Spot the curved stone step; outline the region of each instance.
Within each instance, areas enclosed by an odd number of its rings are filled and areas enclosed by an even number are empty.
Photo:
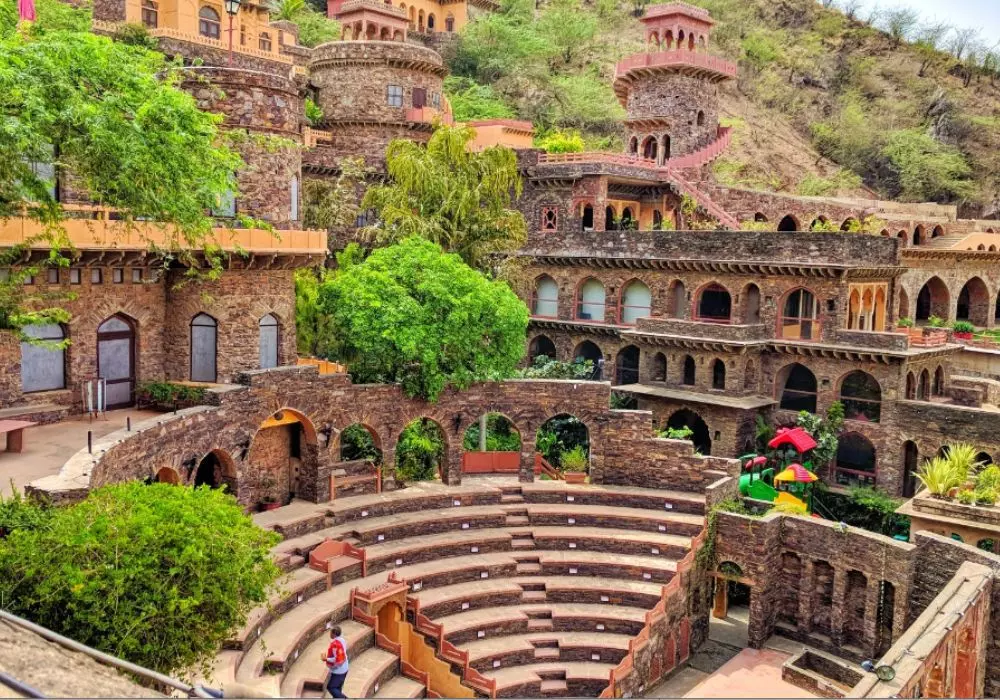
[[[373,697],[380,698],[423,698],[426,693],[426,688],[420,683],[404,676],[398,675],[384,683]]]
[[[330,638],[325,629],[302,649],[298,656],[289,662],[289,666],[281,681],[281,697],[303,697],[306,683],[322,683],[326,673],[326,665],[319,657],[326,652],[330,643]],[[343,635],[347,642],[349,658],[362,654],[374,645],[374,632],[370,626],[351,620],[335,623],[341,626]]]
[[[628,652],[631,635],[609,633],[548,631],[498,637],[467,642],[458,646],[469,653],[469,659],[474,668],[482,672],[508,667],[534,664],[547,656],[552,656],[551,661],[590,661],[618,664]]]
[[[590,662],[552,662],[547,663],[501,668],[485,672],[484,676],[497,679],[497,693],[499,697],[541,696],[545,690],[542,686],[544,679],[555,681],[555,689],[560,689],[559,680],[566,681],[561,686],[563,693],[554,695],[558,697],[575,696],[587,696],[596,697],[610,681],[610,671],[615,665],[610,663]],[[580,687],[586,687],[597,692],[580,692]]]

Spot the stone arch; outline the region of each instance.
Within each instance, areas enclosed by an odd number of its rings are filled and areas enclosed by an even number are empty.
[[[920,374],[919,382],[917,392],[917,399],[927,401],[930,397],[930,375],[929,370],[925,368]]]
[[[915,320],[922,321],[928,320],[930,316],[937,316],[943,319],[949,319],[950,296],[947,286],[938,276],[932,276],[921,287],[917,297],[915,313]]]
[[[451,480],[450,471],[451,454],[448,434],[443,425],[435,418],[425,415],[419,415],[406,421],[395,438],[394,453],[396,476],[404,481],[415,481],[439,479],[447,484]],[[435,434],[440,443],[439,451],[421,454],[416,451],[406,451],[401,445],[404,433],[411,428],[424,430],[428,434]]]
[[[658,143],[657,138],[653,135],[649,135],[644,138],[642,144],[642,157],[648,160],[652,160],[656,161],[658,157]]]
[[[919,225],[914,228],[912,236],[912,245],[920,245],[926,242],[925,230],[922,225]]]
[[[777,231],[782,232],[791,232],[800,230],[798,221],[792,214],[787,214],[778,222]]]
[[[549,274],[542,274],[535,279],[533,287],[531,309],[533,316],[549,318],[558,318],[559,292],[558,284]]]
[[[599,361],[604,357],[602,350],[592,341],[588,340],[584,340],[575,347],[572,358],[574,360],[580,358],[593,361],[596,370]]]
[[[712,362],[712,388],[718,390],[726,390],[726,367],[724,361],[717,358]]]
[[[790,290],[780,299],[778,304],[779,314],[777,321],[777,336],[784,338],[802,340],[811,340],[818,339],[820,334],[819,303],[811,289],[804,287],[797,287]]]
[[[235,496],[237,494],[238,474],[233,458],[223,449],[215,448],[204,455],[199,462],[193,476],[192,485],[197,486],[206,485],[212,488],[226,487],[229,493]]]
[[[812,220],[809,226],[809,231],[814,231],[820,228],[826,228],[829,223],[829,221],[827,217],[823,215],[819,215]]]
[[[633,154],[633,155],[638,153],[638,136],[632,136],[629,142],[629,153]]]
[[[618,224],[616,223],[617,213],[613,205],[608,204],[605,209],[605,230],[609,231],[618,230]]]
[[[937,225],[932,229],[931,238],[939,237],[944,235],[944,229],[942,225]]]
[[[336,452],[339,461],[352,461],[360,459],[368,459],[378,465],[382,464],[382,439],[378,431],[368,423],[361,421],[356,421],[347,426],[337,434],[335,439],[331,442],[330,449]],[[352,433],[364,434],[368,437],[359,439],[353,437]]]
[[[696,126],[703,126],[705,122],[705,115],[703,110],[698,110],[696,117]]]
[[[853,370],[844,375],[838,382],[838,398],[844,407],[845,418],[855,420],[870,422],[879,422],[881,415],[881,406],[882,392],[880,384],[874,376],[861,370]]]
[[[883,237],[891,237],[891,232],[887,229],[882,229],[879,234]]]
[[[790,363],[782,368],[775,377],[775,392],[781,409],[797,411],[805,410],[810,413],[816,413],[817,403],[817,388],[818,384],[814,373],[807,367],[799,363]]]
[[[900,285],[899,292],[899,301],[898,318],[909,318],[910,312],[910,307],[908,295],[905,289]]]
[[[433,32],[436,28],[436,19],[435,14],[432,12],[427,14],[427,28],[428,32]]]
[[[968,280],[963,286],[958,295],[956,310],[956,319],[968,321],[980,327],[986,326],[989,318],[990,294],[985,282],[979,277],[975,276]]]
[[[629,230],[634,222],[634,216],[631,207],[627,206],[623,208],[620,220],[620,228],[623,230]]]
[[[740,301],[742,309],[741,317],[744,324],[757,324],[761,322],[760,311],[761,294],[759,288],[756,284],[751,282],[745,286],[740,295]]]
[[[581,281],[577,288],[575,310],[575,318],[579,320],[585,320],[602,323],[605,321],[606,299],[604,285],[597,278],[587,277]]]
[[[161,467],[156,473],[152,479],[157,483],[166,483],[174,485],[181,485],[181,478],[177,470],[172,467]]]
[[[673,318],[684,318],[687,305],[687,294],[684,282],[678,279],[674,279],[670,284],[668,288],[668,297],[667,301],[668,309],[668,314]],[[1000,297],[998,297],[998,308],[1000,308]]]
[[[672,148],[671,136],[668,134],[663,134],[661,138],[661,143],[662,161],[665,162],[671,158]]]
[[[658,32],[655,30],[651,30],[653,31],[648,32],[647,43],[652,44],[658,49],[660,44],[660,40]]]
[[[697,319],[703,321],[726,323],[730,322],[732,315],[732,300],[728,289],[714,281],[704,285],[695,292],[694,301],[693,316]]]
[[[586,203],[582,209],[581,222],[581,229],[584,231],[589,231],[594,229],[594,210],[592,204]]]
[[[917,381],[913,372],[907,372],[905,392],[905,399],[914,400],[917,398]]]
[[[870,486],[875,484],[877,471],[877,455],[875,446],[867,437],[858,432],[848,432],[839,436],[836,460],[837,482],[842,484]]]
[[[619,385],[639,383],[640,349],[635,345],[630,344],[622,348],[618,353],[616,357],[615,374],[615,383]]]
[[[944,384],[945,380],[943,367],[939,364],[934,372],[932,390],[933,395],[938,396],[942,396],[944,393]]]
[[[553,360],[557,359],[557,351],[554,342],[547,336],[543,334],[533,337],[529,343],[529,363],[534,363],[539,356],[545,356]]]
[[[665,354],[661,352],[657,352],[653,357],[652,366],[652,380],[655,381],[665,382],[667,375],[667,360]]]
[[[686,427],[694,433],[690,439],[699,453],[706,456],[711,455],[711,435],[707,424],[700,415],[688,408],[683,408],[674,412],[667,420],[666,427],[670,428],[679,429]]]
[[[899,239],[901,248],[906,248],[908,241],[908,236],[906,230],[901,230],[896,233],[896,238]]]
[[[556,433],[557,439],[566,449],[570,450],[577,446],[581,446],[587,456],[589,472],[591,457],[591,440],[592,432],[588,423],[572,412],[562,411],[546,418],[538,427],[535,437],[535,442],[538,443],[538,435],[544,431],[549,430]],[[545,457],[556,466],[559,466],[559,454],[551,454]]]
[[[635,325],[638,319],[651,315],[651,292],[648,286],[640,279],[634,278],[624,284],[622,288],[619,305],[620,323],[627,325]]]
[[[754,216],[754,222],[768,222],[768,219],[766,215],[760,212],[756,212]]]
[[[849,217],[842,222],[840,229],[842,231],[855,231],[860,230],[860,223],[857,218],[853,217]]]

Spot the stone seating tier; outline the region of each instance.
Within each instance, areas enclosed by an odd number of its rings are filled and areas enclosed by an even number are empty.
[[[345,690],[349,697],[422,697],[426,691],[421,683],[403,676],[397,656],[376,646],[373,627],[350,619],[351,590],[368,590],[385,582],[390,570],[407,583],[423,614],[443,626],[445,639],[469,653],[471,667],[496,680],[498,695],[563,696],[577,694],[597,696],[607,684],[609,671],[627,654],[629,640],[643,628],[646,613],[656,604],[703,522],[704,498],[699,494],[626,488],[580,486],[546,482],[523,484],[480,478],[458,488],[424,483],[399,491],[338,498],[329,504],[298,503],[255,516],[258,523],[287,537],[274,550],[275,559],[290,572],[280,592],[255,612],[216,659],[213,681],[218,685],[236,681],[281,696],[319,696],[326,671],[318,656],[328,643],[327,629],[339,623],[349,643],[352,669]],[[306,565],[311,551],[330,537],[364,550],[366,576],[359,558],[328,573]]]

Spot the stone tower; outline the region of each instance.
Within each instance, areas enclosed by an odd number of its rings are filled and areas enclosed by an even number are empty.
[[[718,84],[736,76],[736,65],[708,53],[710,33],[714,23],[707,11],[683,2],[649,7],[642,19],[648,52],[626,58],[616,66],[614,89],[626,112],[626,153],[650,159],[662,164],[682,156],[689,156],[716,144],[721,135],[718,120]]]

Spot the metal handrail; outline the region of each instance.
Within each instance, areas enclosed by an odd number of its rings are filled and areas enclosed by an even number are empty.
[[[97,650],[1,609],[0,610],[0,621],[5,621],[34,633],[50,641],[66,648],[83,654],[101,663],[135,675],[153,682],[179,690],[189,697],[208,698],[215,697],[199,685],[193,686],[166,675]]]
[[[20,695],[29,698],[46,698],[48,697],[36,689],[3,672],[0,672],[0,686],[6,686]]]

